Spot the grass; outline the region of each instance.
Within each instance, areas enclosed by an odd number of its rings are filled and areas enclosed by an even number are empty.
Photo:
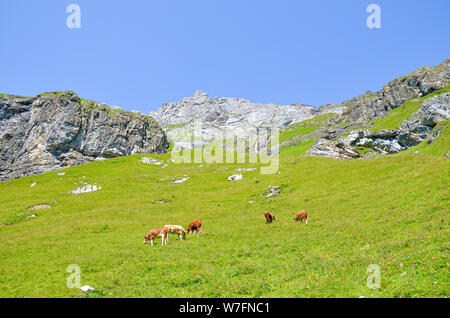
[[[282,130],[280,133],[280,143],[293,139],[294,137],[298,137],[312,132],[327,121],[327,120],[332,117],[336,114],[328,113],[330,114],[325,114],[314,117],[314,118],[290,125]]]
[[[152,122],[155,120],[150,116],[146,115],[113,107],[90,100],[87,100],[80,98],[80,103],[81,111],[87,113],[97,110],[105,111],[109,116],[122,115],[128,116],[132,118],[139,118],[147,120],[148,122]]]
[[[369,129],[374,132],[379,131],[385,129],[395,129],[399,127],[402,123],[413,115],[422,105],[422,100],[418,99],[411,99],[407,101],[400,106],[390,111],[387,116],[378,118],[372,121],[373,126]]]
[[[183,122],[185,123],[173,124],[168,125],[165,127],[168,131],[169,130],[177,128],[182,128],[188,125],[190,123],[188,122]]]
[[[107,112],[109,116],[113,116],[118,114],[128,116],[132,118],[139,118],[145,120],[150,123],[156,123],[153,117],[147,115],[125,110],[118,108],[111,107],[91,100],[84,99],[79,97],[80,108],[82,112],[88,112],[92,111],[96,109],[101,110]],[[56,91],[54,92],[48,92],[37,95],[40,96],[52,98],[56,98],[64,93],[70,93],[74,95],[79,96],[72,91]],[[0,97],[26,98],[32,98],[30,97],[26,97],[15,95],[4,94],[0,93]]]
[[[408,149],[402,152],[406,154],[411,154],[415,153],[433,155],[438,156],[442,156],[450,151],[450,120],[446,120],[439,123],[434,129],[442,129],[439,135],[433,143],[431,144],[428,143],[428,140],[424,140],[423,142],[416,146]]]
[[[331,113],[320,115],[308,120],[293,124],[283,129],[280,133],[279,142],[280,144],[284,142],[292,140],[295,138],[299,138],[313,132],[320,127],[330,118],[337,115]],[[306,154],[306,153],[316,140],[316,138],[312,138],[304,141],[299,140],[292,144],[280,147],[280,151],[285,155],[301,156]]]
[[[286,146],[281,148],[281,152],[283,155],[292,156],[304,156],[314,143],[317,139],[313,138],[299,143],[292,146]]]
[[[399,127],[403,122],[411,117],[422,105],[423,101],[427,99],[450,91],[450,84],[448,86],[442,89],[436,91],[423,97],[419,98],[411,99],[407,101],[400,106],[390,111],[385,117],[381,117],[371,121],[372,127],[368,129],[374,132],[385,129],[395,129]]]
[[[347,160],[282,155],[280,159],[280,174],[261,175],[258,170],[244,173],[244,179],[236,182],[226,181],[235,168],[257,166],[241,164],[170,164],[167,168],[143,164],[139,160],[143,155],[117,158],[65,169],[66,175],[60,177],[54,172],[0,183],[0,223],[7,224],[0,227],[0,297],[360,297],[448,297],[449,285],[448,260],[449,162],[447,158],[424,155],[396,155],[377,159]],[[149,229],[171,223],[184,225],[200,217],[206,226],[203,234],[189,235],[186,241],[177,241],[172,235],[166,247],[142,245],[143,238]],[[77,263],[81,269],[81,285],[90,284],[96,292],[86,294],[66,287],[66,267]],[[381,290],[371,290],[366,287],[366,270],[369,263],[381,266]],[[69,192],[81,181],[96,182],[103,188],[97,192],[75,195]],[[260,196],[268,185],[287,185],[279,196],[268,198]],[[296,211],[306,208],[310,214],[310,224],[295,224],[292,219]],[[278,218],[274,224],[266,225],[262,214],[267,208]],[[186,174],[192,179],[180,185],[159,179],[181,177]],[[43,203],[52,204],[50,209],[31,211],[30,206]],[[21,213],[38,215],[33,220],[16,216]],[[170,154],[151,156],[166,161]]]
[[[24,98],[23,96],[8,94],[6,94],[0,93],[0,97],[4,97],[15,98]]]
[[[358,152],[360,154],[365,154],[371,152],[376,152],[376,151],[370,148],[364,147],[355,147],[355,148]]]

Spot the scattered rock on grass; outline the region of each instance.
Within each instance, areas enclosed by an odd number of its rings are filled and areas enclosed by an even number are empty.
[[[281,191],[281,187],[277,186],[274,187],[273,186],[270,193],[266,195],[267,198],[272,197],[279,195]]]
[[[269,185],[264,192],[260,194],[260,196],[264,196],[268,198],[276,196],[280,194],[282,189],[282,186],[273,186]]]
[[[235,175],[229,176],[227,180],[230,181],[236,181],[241,180],[243,179],[243,175],[241,174],[237,174]]]
[[[268,198],[276,196],[280,194],[287,186],[288,185],[283,184],[280,186],[275,186],[269,185],[264,192],[260,194],[260,196],[264,196]],[[289,194],[292,190],[292,187],[289,191]]]
[[[51,206],[47,204],[39,204],[41,205],[36,205],[29,208],[31,210],[40,210],[44,209],[51,208]]]
[[[256,168],[239,168],[234,171],[239,172],[245,172],[252,171],[256,170]]]
[[[94,288],[88,285],[86,285],[79,288],[85,293],[90,291],[94,291]]]
[[[142,157],[140,161],[143,163],[148,164],[158,165],[162,165],[163,163],[163,161],[159,161],[153,158],[149,157]]]
[[[78,188],[72,191],[73,194],[79,194],[83,193],[94,192],[101,189],[101,187],[100,186],[92,185],[89,184],[83,187]]]
[[[171,182],[176,183],[183,183],[190,179],[191,178],[186,176],[183,178],[175,178],[171,179]]]

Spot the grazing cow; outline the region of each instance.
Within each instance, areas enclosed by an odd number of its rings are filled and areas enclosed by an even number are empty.
[[[166,225],[163,227],[168,229],[168,233],[176,234],[178,235],[178,239],[183,240],[183,237],[184,239],[187,232],[182,226],[178,225]]]
[[[201,220],[199,219],[200,220],[192,221],[188,226],[187,233],[191,233],[190,232],[194,233],[195,230],[195,233],[201,233],[203,230],[203,225]]]
[[[145,237],[144,242],[145,245],[150,240],[152,247],[154,243],[154,238],[161,236],[162,240],[162,244],[160,245],[167,245],[168,239],[168,228],[154,228],[156,229],[151,229]]]
[[[294,221],[299,222],[299,221],[302,222],[304,218],[307,221],[304,223],[308,224],[308,214],[306,210],[301,211],[297,212],[296,217],[295,215]]]
[[[266,224],[269,224],[273,222],[274,220],[275,222],[275,216],[270,213],[270,212],[266,210],[264,213],[264,215],[266,220]]]

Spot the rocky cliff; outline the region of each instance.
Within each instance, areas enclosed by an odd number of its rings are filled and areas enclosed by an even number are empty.
[[[264,127],[281,129],[282,133],[296,128],[296,124],[324,114],[332,114],[325,123],[307,134],[295,136],[282,142],[281,147],[288,148],[309,140],[316,140],[307,154],[343,158],[351,158],[360,157],[355,147],[375,150],[379,154],[398,152],[418,144],[429,137],[437,123],[448,118],[448,102],[447,95],[427,101],[416,116],[421,118],[423,110],[439,109],[443,115],[435,117],[427,123],[417,124],[412,129],[406,122],[400,127],[378,131],[368,129],[373,126],[373,120],[383,118],[406,102],[415,99],[422,99],[421,102],[433,93],[446,88],[450,83],[450,59],[446,59],[443,63],[433,67],[423,67],[412,73],[390,81],[380,90],[374,93],[370,91],[336,105],[331,103],[321,107],[299,104],[286,105],[268,104],[256,104],[244,99],[211,97],[206,93],[199,91],[192,97],[185,98],[178,102],[165,103],[157,112],[150,113],[161,125],[174,145],[179,148],[199,147],[208,143],[227,129],[233,131],[239,138],[253,138],[256,129]],[[194,129],[194,121],[202,121],[202,129]],[[351,131],[350,136],[357,139],[343,138]],[[263,147],[268,141],[260,141]]]
[[[199,91],[192,97],[185,98],[178,102],[165,103],[159,110],[146,116],[135,112],[129,112],[80,98],[72,92],[53,92],[30,97],[23,97],[0,94],[0,181],[59,169],[100,159],[140,153],[163,153],[168,146],[166,134],[175,145],[181,148],[198,147],[212,141],[217,133],[223,134],[224,129],[229,129],[242,138],[251,138],[257,128],[281,128],[281,151],[297,147],[309,155],[348,158],[396,153],[417,145],[425,140],[431,143],[440,136],[444,126],[440,123],[450,120],[450,58],[435,67],[425,67],[389,82],[379,92],[369,92],[336,105],[329,104],[321,107],[299,104],[286,105],[268,104],[256,104],[244,99],[211,97],[206,93]],[[204,124],[191,141],[195,121],[200,121]],[[258,147],[264,147],[268,140],[258,140]]]
[[[47,93],[31,97],[22,97],[7,95],[0,95],[0,181],[56,170],[62,168],[90,162],[97,159],[121,156],[140,153],[162,153],[168,146],[166,136],[156,121],[151,117],[132,112],[128,112],[91,101],[83,100],[74,93],[69,91]]]
[[[387,84],[380,90],[348,104],[346,109],[337,120],[337,122],[345,122],[362,123],[385,115],[390,111],[398,107],[408,100],[414,98],[425,96],[448,85],[450,81],[450,57],[442,63],[434,67],[425,66],[412,73],[393,80]]]
[[[181,141],[194,133],[194,121],[202,121],[202,129],[195,132],[195,138],[201,139],[206,143],[214,138],[215,134],[227,129],[235,131],[238,136],[249,137],[255,129],[260,127],[281,128],[297,122],[306,120],[323,113],[341,113],[346,107],[341,105],[328,105],[323,108],[300,104],[285,105],[273,104],[261,104],[253,103],[245,99],[210,97],[206,92],[198,91],[191,97],[187,97],[178,102],[164,103],[158,111],[149,114],[157,120],[166,132],[170,140],[177,145],[185,144]]]

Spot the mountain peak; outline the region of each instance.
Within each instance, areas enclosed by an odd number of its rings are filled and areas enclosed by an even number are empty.
[[[198,97],[209,96],[207,93],[200,90],[197,90],[194,95],[194,97]]]

